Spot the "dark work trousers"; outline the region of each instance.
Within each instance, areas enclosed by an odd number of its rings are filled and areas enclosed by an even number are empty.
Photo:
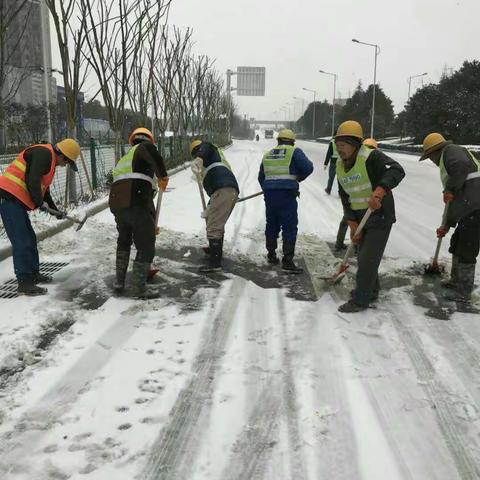
[[[330,192],[332,188],[333,184],[336,174],[336,165],[337,159],[332,159],[331,157],[329,164],[328,175],[330,176],[328,177],[327,190]]]
[[[115,218],[119,235],[117,242],[117,251],[130,251],[132,243],[136,246],[137,252],[135,260],[139,262],[151,263],[155,254],[155,233],[154,214],[145,208],[139,207],[131,207],[120,210],[115,213]]]
[[[298,217],[297,208],[297,191],[292,189],[273,189],[264,191],[264,199],[266,207],[266,227],[265,234],[267,239],[277,239],[281,229],[283,241],[295,241],[297,236]]]
[[[353,301],[359,305],[368,306],[372,299],[378,296],[379,287],[378,270],[389,236],[391,229],[391,225],[364,229],[362,239],[359,245],[358,257],[357,261],[358,267],[356,277],[356,285],[352,295]]]
[[[27,210],[20,201],[4,199],[0,197],[0,214],[8,237],[11,243],[15,275],[19,281],[31,280],[35,274],[39,272],[39,259],[36,236],[31,224]]]
[[[479,253],[480,247],[480,210],[476,210],[467,216],[460,219],[451,238],[449,252],[458,257],[459,263],[466,264],[476,264],[476,259]]]

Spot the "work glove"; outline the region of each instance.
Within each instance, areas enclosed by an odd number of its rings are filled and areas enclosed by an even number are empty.
[[[454,200],[455,197],[453,193],[446,191],[444,192],[443,193],[443,200],[445,204],[446,204]]]
[[[368,205],[373,211],[377,210],[381,208],[381,202],[385,195],[386,195],[386,191],[381,186],[377,186],[370,197],[368,201]]]
[[[199,157],[198,157],[194,159],[191,164],[191,169],[193,173],[197,176],[201,174],[203,166],[203,160]]]
[[[158,236],[160,232],[160,228],[161,227],[157,226],[155,228],[155,235]]]
[[[361,232],[357,236],[356,232],[358,228],[358,223],[354,221],[348,220],[347,219],[347,223],[350,229],[350,236],[352,243],[356,245],[360,243],[363,234]]]
[[[437,228],[436,232],[437,236],[437,238],[441,238],[445,237],[445,236],[448,232],[449,231],[449,227],[447,226],[442,226],[438,228]]]
[[[168,184],[169,182],[169,178],[170,177],[167,176],[159,178],[157,183],[159,188],[162,192],[165,192]]]
[[[40,205],[39,210],[43,212],[49,213],[51,212],[48,212],[49,205],[45,202],[43,202],[41,206]]]

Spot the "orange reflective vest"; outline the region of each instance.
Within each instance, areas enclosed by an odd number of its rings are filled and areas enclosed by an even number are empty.
[[[34,145],[22,151],[17,157],[6,169],[0,177],[0,189],[6,191],[15,197],[25,205],[28,209],[32,210],[36,208],[25,181],[26,167],[26,161],[24,157],[26,151],[33,147],[40,147],[48,149],[52,156],[50,169],[49,172],[41,177],[41,187],[42,194],[43,196],[52,182],[54,177],[56,166],[56,154],[54,148],[49,144],[42,144],[40,145]]]

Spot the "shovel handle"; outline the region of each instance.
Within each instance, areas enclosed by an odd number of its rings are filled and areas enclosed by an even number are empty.
[[[196,174],[197,182],[201,199],[203,210],[204,212],[207,208],[206,203],[203,188],[201,176],[201,174]]]
[[[158,233],[158,225],[159,217],[161,206],[163,194],[163,190],[159,189],[158,194],[156,207],[155,216],[155,231],[157,235]]]
[[[265,192],[261,191],[254,194],[249,195],[245,197],[237,199],[237,203],[239,203],[247,200],[258,196],[263,195],[263,193]]]
[[[368,208],[358,226],[355,232],[355,236],[361,233],[365,225],[373,211],[371,208]],[[348,247],[341,265],[340,268],[345,267],[347,264],[349,259],[355,248],[355,243],[354,245],[352,241]]]
[[[439,237],[437,243],[435,253],[432,261],[432,265],[434,265],[438,263],[438,259],[442,242],[443,238],[444,237]],[[445,204],[445,205],[442,217],[442,227],[444,227],[445,226],[447,222],[447,218],[449,207],[450,202],[449,202]]]

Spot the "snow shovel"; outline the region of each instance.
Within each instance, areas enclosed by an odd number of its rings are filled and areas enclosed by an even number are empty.
[[[155,215],[155,235],[159,235],[160,231],[160,229],[158,225],[159,217],[161,206],[163,194],[163,190],[159,189],[158,194]],[[154,276],[158,273],[159,269],[151,266],[147,274],[147,281],[148,281],[152,280]]]
[[[88,217],[87,213],[83,219],[84,220],[79,220],[76,218],[67,215],[63,212],[53,209],[49,207],[44,207],[48,212],[54,215],[61,215],[62,217],[72,221],[78,224],[76,231],[78,231],[82,228]]]
[[[263,195],[263,193],[265,192],[262,191],[258,192],[242,198],[239,198],[237,201],[237,203],[243,202],[244,201],[258,196]]]
[[[424,275],[440,275],[444,270],[444,266],[440,266],[438,263],[438,259],[443,237],[438,238],[435,253],[433,258],[431,264],[424,266]],[[450,202],[446,203],[442,217],[442,228],[446,225],[447,216],[449,207],[449,203]]]
[[[320,278],[332,284],[336,284],[340,282],[346,274],[346,272],[349,267],[348,261],[355,248],[355,243],[351,242],[346,252],[343,260],[339,267],[337,272],[333,276],[329,277],[322,277]],[[355,235],[360,234],[373,211],[371,208],[368,208],[356,230]]]

